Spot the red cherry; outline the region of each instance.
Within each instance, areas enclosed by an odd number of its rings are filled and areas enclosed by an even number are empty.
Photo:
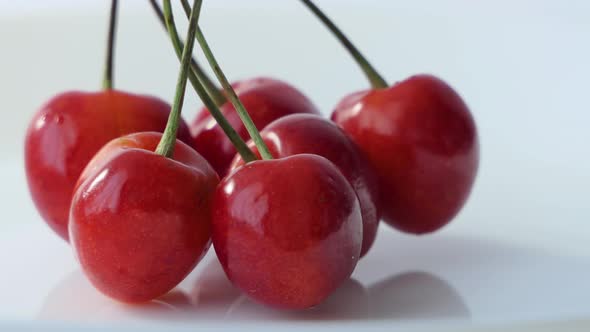
[[[344,129],[363,150],[377,171],[379,178],[384,220],[399,230],[410,233],[421,234],[435,231],[447,224],[461,209],[469,195],[476,176],[479,160],[479,147],[476,126],[468,108],[458,94],[442,80],[427,74],[412,77],[389,88],[360,92],[347,97],[336,108],[331,118]]]
[[[25,162],[28,184],[34,202],[42,217],[57,234],[68,241],[67,225],[69,209],[74,186],[81,172],[90,160],[100,148],[112,139],[131,133],[145,131],[163,131],[166,125],[170,109],[168,104],[158,98],[130,94],[118,91],[109,90],[95,93],[77,92],[67,92],[53,98],[35,114],[28,128],[25,144]],[[183,122],[179,129],[179,138],[190,145],[192,141],[187,125]]]
[[[257,78],[236,83],[232,85],[247,110],[257,128],[261,130],[269,123],[283,116],[296,113],[304,113],[319,114],[318,110],[308,98],[295,88],[282,81],[269,78]],[[191,126],[191,131],[194,137],[195,147],[212,165],[222,178],[227,174],[231,161],[236,153],[236,149],[216,122],[206,109],[201,109]],[[243,139],[249,139],[248,133],[231,103],[227,102],[219,108],[229,122]]]
[[[337,126],[332,122],[317,115],[307,114],[294,114],[276,120],[267,126],[261,133],[264,140],[273,155],[278,158],[305,153],[319,155],[334,163],[351,184],[359,199],[363,223],[363,237],[361,257],[365,255],[373,244],[377,233],[380,216],[380,209],[378,197],[378,185],[374,171],[368,163],[355,143]],[[231,169],[235,169],[244,164],[240,156],[236,154]],[[253,142],[248,142],[254,153],[259,154]]]
[[[357,263],[360,254],[362,241],[362,224],[359,203],[354,191],[344,176],[329,160],[316,155],[302,154],[284,158],[252,162],[238,169],[222,180],[216,191],[213,206],[213,224],[212,239],[218,257],[229,279],[248,296],[257,301],[277,308],[300,309],[317,305],[349,278]]]
[[[72,245],[84,272],[95,287],[110,297],[126,302],[142,302],[161,296],[177,285],[193,269],[210,245],[211,213],[210,206],[219,178],[207,161],[189,146],[177,141],[172,160],[153,152],[161,139],[162,134],[153,132],[134,134],[116,139],[107,144],[90,162],[81,176],[72,200],[69,229]]]

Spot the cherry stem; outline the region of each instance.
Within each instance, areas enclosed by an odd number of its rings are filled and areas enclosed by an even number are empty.
[[[181,3],[184,10],[185,14],[187,14],[191,12],[191,8],[189,2],[185,0],[181,0]]]
[[[259,151],[262,158],[266,160],[273,159],[273,157],[270,151],[266,145],[245,107],[240,100],[215,58],[200,28],[197,26],[196,36],[197,40],[205,55],[218,80],[223,87],[249,134]]]
[[[113,87],[113,77],[114,57],[115,35],[117,23],[117,14],[118,0],[112,0],[111,4],[109,20],[108,35],[107,47],[102,86],[104,90],[111,90]]]
[[[199,80],[197,74],[197,70],[193,62],[189,72],[188,77],[194,89],[212,116],[216,121],[239,153],[243,160],[249,162],[258,159],[246,143],[227,120],[205,88]],[[172,11],[171,5],[169,0],[164,0],[164,10],[163,15],[168,32],[172,43],[179,59],[181,59],[183,46],[176,28]],[[150,0],[157,13],[161,11],[155,0]]]
[[[194,45],[195,32],[198,27],[198,21],[202,0],[194,0],[193,7],[195,9],[191,12],[186,42],[182,52],[180,69],[172,109],[167,124],[162,137],[157,147],[155,152],[166,157],[171,158],[173,154],[178,130],[188,77],[190,62]]]
[[[314,14],[333,34],[347,50],[363,71],[370,82],[373,88],[379,89],[388,87],[388,83],[385,80],[376,70],[363,55],[345,35],[321,10],[310,0],[301,0]]]
[[[223,106],[227,101],[227,99],[216,84],[213,81],[205,72],[194,58],[191,61],[191,66],[192,70],[213,100],[217,106]],[[150,3],[155,13],[163,27],[167,30],[167,25],[166,20],[164,14],[159,6],[155,0],[150,0]],[[183,47],[184,43],[180,41],[179,54]],[[189,18],[190,14],[190,7],[187,13],[187,18]]]
[[[273,157],[252,120],[249,114],[237,95],[221,68],[214,55],[200,27],[197,27],[196,34],[196,38],[218,80],[224,89],[239,116],[259,151],[262,158],[266,160],[273,159]],[[187,0],[182,0],[184,8],[188,5]]]

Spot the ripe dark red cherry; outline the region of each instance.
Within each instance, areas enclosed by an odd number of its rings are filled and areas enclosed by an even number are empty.
[[[356,144],[347,136],[345,132],[332,122],[317,115],[309,114],[293,114],[281,118],[269,124],[261,133],[266,144],[273,155],[278,158],[299,154],[306,153],[319,155],[328,159],[338,168],[351,184],[359,199],[363,222],[363,241],[361,257],[367,253],[375,239],[381,214],[378,196],[378,185],[375,173]],[[235,169],[243,164],[241,157],[237,154],[230,169]],[[249,145],[258,155],[258,153],[252,140]]]
[[[25,162],[28,184],[34,202],[41,216],[56,233],[68,241],[68,215],[74,186],[83,169],[98,150],[110,140],[130,133],[146,131],[164,131],[171,107],[165,102],[154,97],[135,95],[113,90],[107,90],[93,93],[79,92],[69,92],[58,95],[52,99],[36,113],[31,121],[27,132],[25,144]],[[193,144],[187,125],[183,122],[179,129],[179,138],[188,144]]]
[[[318,110],[308,98],[295,88],[282,81],[269,78],[258,78],[239,82],[233,84],[234,89],[247,110],[257,128],[261,130],[269,123],[279,118],[290,114],[301,113],[319,114]],[[211,164],[222,178],[226,175],[236,150],[225,134],[207,110],[203,109],[198,114],[191,126],[191,131],[194,137],[195,147]],[[243,139],[248,139],[249,135],[233,106],[230,102],[226,102],[220,109],[231,125]]]
[[[461,209],[469,195],[477,173],[479,158],[479,145],[476,127],[470,111],[459,95],[448,85],[438,78],[427,75],[416,75],[385,89],[377,89],[356,93],[345,98],[335,109],[331,118],[345,130],[366,154],[378,173],[384,220],[399,230],[410,233],[421,234],[436,231],[448,223]]]
[[[355,193],[350,184],[342,174],[329,160],[316,155],[302,154],[284,158],[252,162],[234,171],[220,183],[216,192],[213,205],[213,226],[212,239],[218,257],[229,279],[248,296],[257,301],[273,307],[292,309],[307,308],[318,304],[349,278],[359,259],[362,241],[362,224],[359,203]]]
[[[162,136],[155,132],[134,134],[113,140],[97,153],[81,176],[72,201],[69,230],[72,245],[84,272],[95,287],[110,297],[126,302],[141,302],[150,300],[168,292],[188,275],[208,249],[210,242],[211,218],[211,203],[219,178],[208,162],[189,146],[177,141],[172,160],[154,152]]]

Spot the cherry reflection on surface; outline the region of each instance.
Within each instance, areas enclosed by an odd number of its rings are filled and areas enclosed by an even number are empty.
[[[134,321],[148,319],[160,320],[177,318],[183,311],[191,306],[190,299],[184,292],[176,289],[157,299],[146,303],[133,305],[121,303],[113,300],[100,293],[93,287],[80,270],[76,270],[68,275],[48,294],[37,317],[39,320],[60,321],[104,322],[113,321]]]
[[[203,267],[188,278],[176,289],[162,297],[141,305],[129,305],[116,302],[106,297],[95,290],[80,271],[73,272],[60,282],[47,297],[38,318],[42,320],[61,321],[141,321],[145,320],[170,321],[224,320],[239,321],[247,320],[298,321],[327,321],[381,319],[394,318],[398,319],[447,318],[452,319],[469,317],[469,311],[462,299],[452,287],[443,280],[431,274],[423,272],[413,272],[390,277],[366,287],[356,279],[349,279],[322,304],[307,310],[277,310],[266,307],[251,300],[245,296],[229,282],[216,258],[210,255],[204,262]]]
[[[196,270],[171,293],[157,300],[141,306],[128,306],[108,299],[95,290],[79,271],[67,275],[48,295],[37,318],[55,321],[152,321],[156,320],[182,322],[213,321],[218,322],[263,319],[275,321],[390,320],[394,322],[423,322],[447,320],[455,322],[498,322],[530,320],[563,316],[579,317],[584,314],[590,291],[586,283],[590,276],[590,266],[582,259],[551,254],[538,249],[525,248],[475,237],[445,235],[428,237],[421,240],[384,231],[380,235],[373,250],[360,262],[354,275],[324,303],[312,309],[298,312],[287,312],[268,309],[242,296],[229,282],[211,250]],[[553,306],[547,306],[549,300]]]

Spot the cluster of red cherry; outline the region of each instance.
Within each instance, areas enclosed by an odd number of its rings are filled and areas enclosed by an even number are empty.
[[[471,113],[458,94],[442,80],[428,75],[416,75],[390,87],[334,24],[310,0],[301,0],[336,36],[359,63],[372,84],[373,88],[347,96],[338,104],[330,119],[322,118],[313,103],[293,86],[271,78],[258,78],[230,84],[220,68],[198,24],[201,1],[181,1],[190,22],[186,41],[180,41],[169,0],[164,0],[163,11],[155,0],[150,2],[167,30],[181,65],[173,106],[156,98],[125,93],[112,88],[112,61],[117,1],[112,2],[104,92],[65,92],[50,100],[33,118],[26,136],[26,169],[29,188],[39,213],[57,234],[70,242],[83,270],[95,287],[112,298],[127,302],[151,301],[171,290],[193,270],[212,243],[228,278],[247,295],[260,302],[277,308],[305,308],[317,305],[351,275],[361,257],[371,249],[381,219],[399,231],[416,234],[434,232],[449,222],[464,205],[476,176],[479,157],[478,137]],[[206,105],[189,128],[180,117],[187,80]],[[191,57],[197,41],[224,90],[218,88]]]

